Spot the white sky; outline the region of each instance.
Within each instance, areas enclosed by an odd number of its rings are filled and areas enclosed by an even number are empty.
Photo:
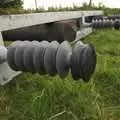
[[[54,6],[62,4],[60,5],[64,6],[71,6],[73,3],[78,4],[82,4],[84,2],[89,2],[89,0],[37,0],[38,6],[39,7],[40,6],[44,6],[46,8],[49,6]],[[102,3],[107,6],[109,7],[120,8],[120,0],[92,0],[94,4],[98,5],[98,3]],[[35,0],[24,0],[24,8],[35,8]]]

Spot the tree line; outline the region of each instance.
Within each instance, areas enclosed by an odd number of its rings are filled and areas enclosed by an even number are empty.
[[[0,0],[0,8],[21,8],[23,4],[23,1],[21,0]]]
[[[30,9],[24,10],[23,5],[22,7],[23,3],[23,0],[0,0],[0,14],[12,14],[27,13],[45,12],[51,12],[66,11],[72,11],[87,10],[103,10],[105,15],[114,15],[119,14],[120,16],[120,8],[109,8],[105,6],[101,3],[100,2],[98,6],[94,5],[95,4],[91,1],[93,0],[89,0],[89,1],[88,5],[85,1],[82,5],[82,6],[78,4],[73,4],[72,6],[68,7],[64,7],[60,5],[61,6],[54,6],[48,7],[47,11],[44,7],[39,7],[35,10],[36,9]],[[36,6],[37,6],[36,0],[35,0]]]

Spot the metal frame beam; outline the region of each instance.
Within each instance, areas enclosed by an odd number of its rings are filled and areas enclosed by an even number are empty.
[[[20,28],[34,25],[43,24],[53,22],[65,20],[78,18],[88,16],[93,16],[102,15],[103,13],[103,11],[70,11],[68,12],[52,12],[42,13],[28,14],[12,15],[4,15],[0,16],[0,31],[5,31],[7,30]]]

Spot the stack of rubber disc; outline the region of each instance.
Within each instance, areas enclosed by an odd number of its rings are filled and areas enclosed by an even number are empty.
[[[72,76],[75,80],[79,80],[80,78],[84,80],[85,81],[90,81],[88,80],[92,77],[91,76],[94,72],[96,65],[96,52],[94,48],[91,44],[81,44],[81,42],[77,42],[79,43],[76,43],[73,49],[73,51],[71,59],[71,70]]]
[[[114,22],[115,21],[111,20],[107,19],[108,20],[104,19],[102,20],[93,20],[92,23],[92,28],[96,29],[103,28],[113,28],[115,26],[119,26],[117,25],[115,25],[113,26]],[[117,22],[117,24],[118,24],[118,23]]]
[[[36,41],[31,41],[33,42],[27,41],[17,41],[13,43],[8,47],[7,58],[7,60],[10,67],[12,69],[16,71],[20,71],[34,73],[38,73],[41,75],[47,74],[50,76],[54,76],[58,74],[60,77],[60,78],[64,79],[68,74],[71,68],[71,73],[74,80],[77,80],[82,79],[85,81],[89,81],[91,77],[94,72],[96,64],[96,52],[94,48],[91,44],[84,44],[81,42],[77,42],[72,48],[69,42],[67,41],[65,41],[60,44],[56,41],[49,42],[45,41],[40,42]]]

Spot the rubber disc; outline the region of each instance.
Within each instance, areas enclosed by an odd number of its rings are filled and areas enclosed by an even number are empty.
[[[45,51],[49,44],[49,42],[45,41],[44,41],[40,43],[39,47],[36,48],[34,53],[33,62],[36,73],[37,72],[41,74],[46,74],[46,72],[44,66],[44,57]]]
[[[96,27],[94,28],[98,29],[99,27],[99,21],[96,22]]]
[[[56,66],[57,72],[61,78],[65,78],[67,75],[69,71],[70,64],[72,52],[72,50],[71,46],[70,46],[68,41],[65,41],[61,43],[57,51],[56,58]]]
[[[89,81],[91,77],[94,72],[96,65],[96,52],[94,48],[91,44],[87,44],[83,52],[82,60],[81,64],[82,62],[81,67],[83,71],[83,76],[82,77],[84,81],[88,82]]]
[[[56,55],[59,44],[57,41],[52,41],[46,49],[44,57],[44,66],[46,71],[48,75],[53,76],[55,76],[57,74],[56,65]]]
[[[82,59],[83,51],[85,48],[86,47],[82,44],[81,43],[80,41],[76,43],[73,49],[73,51],[71,61],[71,70],[72,76],[74,80],[80,80],[78,79],[82,78],[83,72],[82,73],[81,63]]]
[[[13,42],[8,48],[7,57],[8,64],[10,67],[12,69],[16,71],[18,71],[17,67],[15,63],[15,53],[16,49],[21,43],[21,41],[15,41],[17,42]]]
[[[115,21],[114,25],[114,29],[118,30],[120,27],[120,22],[119,21]]]
[[[93,20],[92,25],[93,30],[95,27],[95,22]]]
[[[27,47],[24,51],[24,58],[23,56],[24,61],[24,65],[26,69],[26,71],[31,73],[35,73],[35,68],[34,67],[33,60],[35,49],[37,49],[38,45],[35,44],[31,42],[32,43],[27,46]]]
[[[97,29],[98,28],[100,28],[100,21],[98,21]]]
[[[99,21],[99,28],[102,28],[102,21]]]
[[[32,42],[33,45],[38,45],[39,47],[40,42],[39,42],[35,40],[33,41]]]
[[[15,63],[17,67],[17,69],[19,69],[21,71],[27,72],[26,71],[24,64],[24,58],[23,60],[24,55],[24,51],[28,46],[30,43],[29,41],[26,41],[22,42],[22,43],[17,49],[16,47],[15,56]]]
[[[48,47],[49,43],[50,42],[43,40],[45,41],[41,41],[41,43],[45,48]]]

